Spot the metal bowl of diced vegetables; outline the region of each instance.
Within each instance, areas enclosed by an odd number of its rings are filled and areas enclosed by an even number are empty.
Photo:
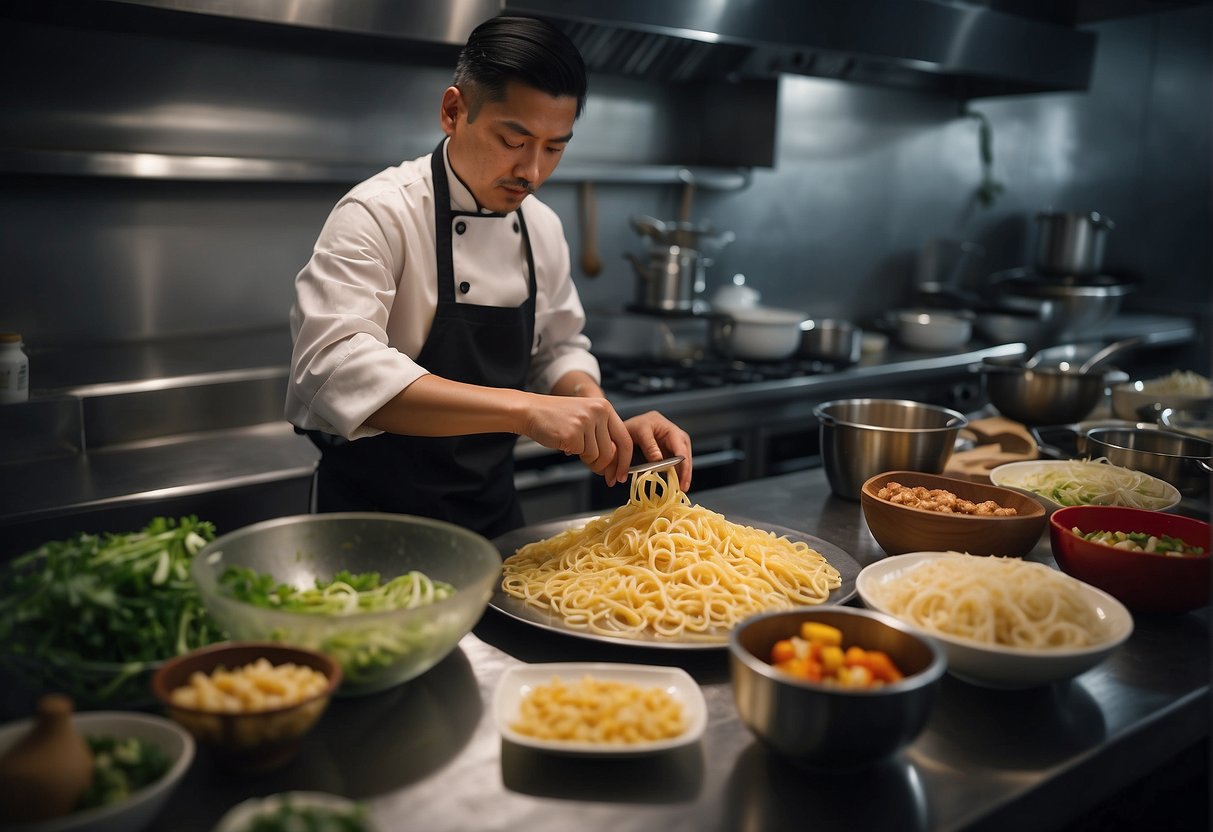
[[[0,690],[6,690],[6,705],[15,711],[29,710],[40,695],[47,692],[68,693],[81,708],[136,708],[154,705],[149,683],[152,674],[167,659],[225,638],[206,613],[189,573],[192,559],[216,535],[212,523],[192,517],[156,517],[140,530],[85,532],[45,543],[21,555],[0,570]]]
[[[219,537],[198,553],[191,571],[209,615],[235,639],[277,641],[320,651],[339,661],[344,678],[337,696],[359,695],[383,690],[418,676],[442,660],[482,616],[501,570],[500,554],[486,538],[450,523],[408,515],[353,512],[282,517],[260,522]]]

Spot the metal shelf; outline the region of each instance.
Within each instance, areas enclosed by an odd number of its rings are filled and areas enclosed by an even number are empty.
[[[51,175],[168,180],[321,183],[331,182],[356,183],[397,162],[346,162],[295,159],[150,153],[119,151],[0,148],[0,175]],[[693,183],[698,187],[715,190],[738,190],[749,186],[752,174],[749,168],[717,168],[572,162],[559,167],[551,178],[552,182],[591,181],[608,184],[635,184],[652,185]]]

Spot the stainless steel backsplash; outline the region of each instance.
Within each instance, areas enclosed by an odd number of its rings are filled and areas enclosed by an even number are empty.
[[[1210,314],[1210,8],[1201,7],[1097,24],[1099,45],[1091,91],[970,101],[994,127],[995,172],[1007,191],[990,209],[973,199],[980,177],[977,125],[949,98],[787,75],[778,81],[778,118],[741,92],[714,98],[710,87],[671,88],[614,78],[596,79],[566,163],[753,165],[749,186],[739,190],[697,189],[693,217],[736,232],[737,239],[708,271],[709,291],[739,271],[762,293],[764,302],[863,320],[909,299],[915,253],[934,236],[976,240],[988,251],[969,278],[1027,263],[1034,214],[1039,209],[1100,210],[1118,222],[1108,242],[1107,268],[1143,280],[1132,309],[1194,316],[1207,334]],[[352,181],[189,181],[18,173],[9,167],[0,190],[0,244],[6,258],[0,285],[0,329],[22,331],[31,354],[33,388],[64,385],[39,374],[39,349],[285,327],[293,283],[330,208]],[[389,61],[379,46],[366,58],[142,33],[102,32],[31,23],[23,46],[7,52],[0,148],[70,149],[85,141],[94,148],[169,154],[222,154],[386,164],[428,152],[439,138],[436,108],[451,68]],[[592,280],[576,271],[579,232],[576,183],[553,181],[540,194],[564,219],[583,302],[592,309],[617,309],[632,300],[635,277],[623,254],[642,245],[627,223],[633,213],[674,217],[680,186],[623,181],[599,183],[598,227],[605,270]],[[1208,340],[1197,353],[1208,368]]]

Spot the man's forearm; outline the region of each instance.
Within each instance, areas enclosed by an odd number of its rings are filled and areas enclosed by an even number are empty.
[[[418,436],[451,436],[499,432],[520,433],[525,419],[527,393],[513,389],[493,388],[462,383],[432,375],[427,375],[418,379],[396,395],[366,420],[366,426],[391,433]]]

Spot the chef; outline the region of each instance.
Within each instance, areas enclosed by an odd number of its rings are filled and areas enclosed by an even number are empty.
[[[453,82],[442,95],[440,121],[445,137],[431,154],[383,171],[351,189],[332,210],[295,284],[296,296],[290,315],[293,349],[285,416],[321,448],[315,507],[321,512],[363,510],[417,514],[460,524],[492,538],[525,523],[513,483],[513,450],[518,435],[580,459],[609,485],[626,481],[634,451],[648,461],[683,455],[677,474],[684,491],[692,482],[689,435],[655,411],[623,421],[603,395],[598,364],[582,331],[586,318],[570,273],[569,250],[559,217],[533,195],[558,165],[584,105],[587,83],[582,58],[570,40],[548,23],[529,18],[497,17],[476,27],[459,56]]]

